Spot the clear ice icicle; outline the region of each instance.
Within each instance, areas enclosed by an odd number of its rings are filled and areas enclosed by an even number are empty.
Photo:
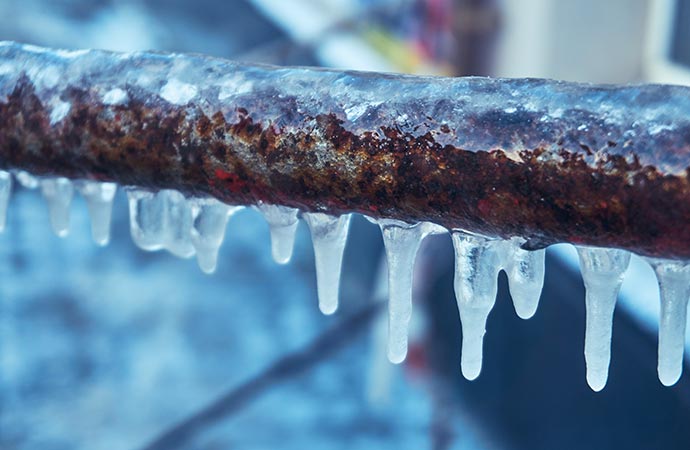
[[[408,347],[408,330],[412,312],[412,285],[415,259],[422,240],[428,235],[445,230],[433,224],[425,222],[412,225],[401,221],[389,219],[379,219],[377,222],[382,230],[383,240],[388,263],[388,286],[389,292],[388,311],[389,315],[388,358],[392,363],[401,363],[405,359]]]
[[[163,198],[164,206],[164,224],[165,230],[163,246],[171,253],[182,258],[189,258],[195,254],[195,249],[191,239],[191,233],[193,220],[191,207],[188,201],[182,193],[172,190],[162,190],[157,195]]]
[[[162,197],[152,192],[135,189],[131,189],[127,191],[129,205],[130,221],[130,230],[132,238],[135,244],[143,250],[152,251],[159,250],[163,248],[165,229],[165,203]]]
[[[183,257],[190,257],[196,252],[191,240],[192,216],[191,207],[183,194],[173,190],[162,190],[156,193],[131,188],[128,192],[130,216],[130,229],[132,237],[136,245],[145,250],[151,251],[166,249],[176,256]]]
[[[586,326],[584,352],[587,370],[586,378],[590,387],[597,392],[603,389],[607,382],[610,359],[613,314],[619,290],[630,261],[630,253],[622,250],[585,247],[577,247],[582,275],[586,290]]]
[[[508,247],[505,251],[505,259],[504,268],[508,277],[510,294],[513,300],[514,308],[518,316],[523,319],[529,319],[534,315],[537,309],[544,282],[545,250],[526,251],[521,248],[522,239],[514,238],[505,242]]]
[[[12,177],[10,172],[0,170],[0,233],[5,229],[7,211],[12,188]]]
[[[48,204],[51,225],[56,235],[60,237],[64,237],[68,235],[69,229],[69,210],[74,191],[73,183],[67,178],[60,177],[58,178],[47,178],[40,181],[42,193]]]
[[[191,241],[196,251],[197,263],[202,271],[209,274],[216,270],[218,254],[221,245],[224,239],[227,223],[232,214],[244,208],[241,206],[231,206],[214,199],[209,198],[207,199],[197,199],[191,200],[193,223],[191,231]]]
[[[277,205],[272,205],[260,203],[254,207],[263,215],[269,226],[271,238],[271,247],[273,259],[279,264],[287,264],[290,260],[292,255],[298,222],[298,210],[294,208]]]
[[[112,206],[117,187],[115,183],[106,182],[84,181],[79,186],[79,190],[86,201],[91,221],[91,227],[92,237],[95,243],[101,246],[107,245],[110,238],[110,225],[112,213]]]
[[[337,310],[340,278],[343,256],[346,243],[351,214],[347,214],[337,217],[321,213],[305,213],[303,216],[310,230],[314,249],[319,307],[323,314],[332,314]]]
[[[501,269],[502,249],[502,242],[466,233],[455,229],[452,233],[455,256],[455,271],[454,286],[461,323],[462,332],[461,369],[464,377],[470,380],[476,379],[481,370],[483,355],[483,338],[486,331],[486,324],[488,316],[495,303],[497,291],[497,276]]]
[[[688,300],[690,293],[690,264],[685,262],[650,259],[650,262],[656,273],[660,291],[660,309],[658,355],[658,376],[663,385],[670,386],[676,383],[682,374]]]

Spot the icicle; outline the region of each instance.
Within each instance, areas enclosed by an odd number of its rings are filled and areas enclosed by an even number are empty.
[[[12,188],[12,178],[11,173],[6,171],[0,170],[0,232],[4,231],[6,223],[6,218],[9,201]]]
[[[501,269],[501,241],[490,240],[480,236],[471,235],[459,230],[453,230],[452,237],[455,253],[455,290],[457,303],[461,321],[462,331],[461,370],[466,379],[473,380],[478,376],[481,370],[483,354],[483,340],[488,316],[495,303],[497,291],[497,276]]]
[[[650,262],[656,273],[660,290],[661,303],[659,326],[658,361],[658,376],[663,385],[670,386],[676,383],[682,374],[684,346],[687,317],[688,298],[690,297],[690,263],[677,261],[650,259]]]
[[[401,221],[389,219],[379,219],[377,222],[381,228],[388,264],[388,278],[389,300],[388,304],[389,318],[389,330],[388,353],[389,360],[394,363],[400,363],[406,358],[408,342],[408,329],[412,311],[412,289],[414,262],[421,242],[427,235],[445,230],[433,224],[425,222],[412,225]]]
[[[191,239],[191,234],[193,218],[191,208],[187,200],[183,194],[177,191],[171,190],[162,190],[156,195],[163,198],[165,214],[164,218],[165,230],[165,235],[163,245],[170,253],[182,258],[189,258],[195,254],[195,249]]]
[[[132,237],[136,245],[145,250],[150,251],[165,249],[177,256],[186,258],[194,255],[195,251],[191,238],[192,220],[193,222],[191,207],[183,194],[173,190],[164,190],[154,193],[131,188],[128,192],[130,215],[130,229]]]
[[[513,300],[514,308],[518,316],[523,319],[529,319],[534,315],[537,309],[544,281],[545,250],[526,251],[521,248],[523,239],[514,238],[505,242],[506,244],[504,268],[508,277],[510,294]]]
[[[304,218],[310,230],[314,249],[317,281],[317,288],[320,310],[325,314],[331,314],[336,311],[338,304],[338,295],[342,262],[351,215],[347,214],[337,217],[319,213],[305,213]]]
[[[227,223],[232,214],[244,208],[241,206],[233,206],[227,205],[214,199],[195,199],[191,201],[192,207],[193,225],[191,231],[191,240],[196,252],[198,265],[203,272],[210,274],[216,270],[218,253],[221,245],[224,239]]]
[[[262,214],[270,227],[272,257],[279,264],[286,264],[290,261],[292,254],[298,222],[298,209],[278,205],[272,205],[260,203],[254,207]]]
[[[132,238],[135,244],[143,250],[152,251],[159,250],[163,248],[165,229],[165,203],[163,198],[151,192],[135,189],[129,189],[127,192],[129,205],[130,219],[130,230]]]
[[[48,204],[51,225],[56,235],[60,237],[64,237],[68,235],[69,229],[69,209],[74,192],[74,188],[72,182],[66,178],[61,177],[57,178],[50,178],[41,180],[42,193]]]
[[[91,222],[91,226],[92,238],[97,245],[104,246],[108,244],[110,237],[110,225],[112,213],[112,206],[117,187],[116,183],[88,181],[83,181],[79,187],[79,191],[86,200]]]
[[[25,171],[20,170],[14,173],[15,177],[21,186],[28,189],[36,189],[39,185],[39,180],[35,177]]]
[[[612,324],[615,305],[622,282],[624,274],[628,267],[630,259],[630,253],[622,250],[585,247],[577,247],[582,275],[586,290],[586,324],[584,352],[587,370],[587,381],[592,390],[599,392],[606,385],[610,360]]]

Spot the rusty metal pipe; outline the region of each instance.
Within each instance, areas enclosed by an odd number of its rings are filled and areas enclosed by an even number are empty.
[[[531,79],[445,78],[249,65],[196,55],[51,50],[7,42],[0,44],[0,168],[23,169],[35,174],[113,181],[155,189],[173,188],[190,195],[212,196],[231,204],[276,203],[311,211],[353,212],[414,222],[427,221],[493,236],[527,238],[525,248],[539,248],[557,242],[624,248],[643,255],[690,259],[690,88],[664,85],[602,86]]]

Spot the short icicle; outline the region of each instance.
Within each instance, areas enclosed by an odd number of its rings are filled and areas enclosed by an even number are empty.
[[[388,347],[388,358],[393,363],[401,363],[406,357],[408,346],[408,329],[412,311],[412,288],[414,264],[418,250],[422,241],[427,235],[438,232],[438,226],[433,224],[424,222],[412,225],[401,221],[389,219],[378,219],[378,223],[382,231],[384,245],[388,263],[388,278],[389,300],[388,304],[389,320]]]
[[[224,239],[228,220],[235,213],[244,208],[241,206],[231,206],[211,198],[191,199],[193,223],[191,231],[191,241],[194,246],[198,265],[203,272],[209,274],[215,272],[217,265],[218,253],[221,245]]]
[[[12,178],[11,173],[6,171],[0,170],[0,232],[4,231],[6,224],[6,219],[8,207],[12,189]]]
[[[305,213],[303,216],[310,230],[314,249],[319,307],[323,314],[332,314],[337,310],[341,269],[350,221],[350,213],[337,217],[321,213]]]
[[[582,275],[586,290],[586,324],[584,353],[587,370],[586,378],[591,389],[597,392],[602,390],[607,383],[610,360],[612,328],[614,309],[625,271],[627,270],[630,260],[630,253],[623,250],[586,247],[577,247]]]
[[[130,230],[132,238],[135,244],[143,250],[154,251],[162,249],[164,240],[165,228],[165,203],[162,198],[152,192],[136,189],[128,189],[127,192],[129,205],[130,221]]]
[[[514,309],[519,317],[523,319],[530,319],[536,312],[544,283],[545,263],[545,249],[531,251],[523,250],[521,246],[523,240],[519,238],[514,238],[505,242],[506,244],[504,268],[508,277],[510,294],[513,300]]]
[[[254,207],[263,215],[269,226],[271,238],[271,247],[273,259],[279,264],[287,264],[291,259],[293,250],[296,232],[299,220],[298,217],[299,210],[290,207],[260,203]]]
[[[58,237],[66,237],[69,232],[69,211],[74,192],[74,188],[71,180],[61,177],[56,178],[48,178],[44,179],[40,182],[43,195],[48,205],[50,220],[53,230]]]
[[[86,201],[91,221],[91,229],[92,237],[95,243],[100,246],[106,246],[110,239],[110,227],[113,202],[117,187],[116,183],[89,181],[84,181],[79,186],[79,191]]]
[[[453,230],[452,237],[455,254],[455,277],[454,284],[457,303],[461,322],[462,332],[461,369],[464,377],[470,380],[476,379],[481,372],[483,355],[483,340],[486,330],[486,324],[488,316],[495,303],[497,292],[497,276],[501,269],[502,251],[502,242],[471,234],[458,230]]]
[[[660,291],[660,309],[658,355],[658,376],[663,385],[670,386],[676,383],[682,374],[688,302],[690,295],[690,263],[677,261],[654,259],[650,258],[650,262],[656,273]]]
[[[174,255],[183,258],[189,258],[195,254],[195,248],[192,242],[191,234],[193,219],[191,206],[185,196],[180,192],[173,190],[162,190],[156,195],[163,198],[164,208],[164,230],[165,230],[163,246],[167,250]]]

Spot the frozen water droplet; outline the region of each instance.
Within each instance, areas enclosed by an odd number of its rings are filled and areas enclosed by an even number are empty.
[[[319,213],[305,213],[304,218],[310,230],[314,249],[319,307],[324,314],[332,314],[337,310],[340,278],[343,257],[351,215],[347,214],[337,217]]]
[[[117,187],[116,183],[88,181],[84,181],[79,186],[79,190],[86,201],[91,221],[91,226],[92,238],[97,245],[104,246],[108,244],[110,237],[110,225],[112,213],[112,206]]]
[[[12,177],[9,172],[0,170],[0,232],[4,231],[6,224],[6,218],[8,206],[12,188]]]
[[[272,256],[276,263],[281,264],[287,264],[290,260],[292,255],[298,222],[298,210],[294,208],[277,205],[272,205],[260,203],[254,207],[261,213],[270,227]]]
[[[30,189],[36,189],[39,185],[39,180],[35,177],[25,171],[15,171],[15,176],[20,185],[25,188]]]
[[[219,250],[224,238],[228,220],[235,213],[244,208],[241,206],[235,206],[227,205],[214,199],[209,198],[207,199],[195,199],[191,201],[192,207],[193,225],[191,231],[191,240],[196,252],[198,265],[203,272],[210,274],[216,270],[218,254]]]
[[[586,290],[586,327],[584,352],[587,369],[587,381],[590,387],[597,392],[603,389],[607,382],[610,359],[613,314],[619,290],[623,281],[624,274],[628,267],[631,254],[624,250],[586,247],[577,247],[582,275]]]
[[[60,177],[58,178],[49,178],[41,180],[42,193],[48,204],[51,225],[56,235],[60,237],[67,237],[69,230],[69,210],[74,191],[73,183],[67,178]]]
[[[534,315],[537,309],[544,281],[545,250],[526,251],[520,248],[521,239],[514,238],[506,242],[508,247],[506,251],[504,267],[508,278],[510,292],[517,315],[523,319],[529,319]]]
[[[686,329],[688,299],[690,295],[690,264],[686,262],[654,259],[649,259],[650,263],[655,270],[660,290],[661,304],[659,326],[658,361],[658,375],[661,382],[666,386],[670,386],[676,383],[682,374],[685,333]]]
[[[135,189],[128,189],[127,193],[128,197],[130,217],[130,230],[132,238],[135,244],[143,250],[154,251],[162,249],[165,230],[165,203],[163,198],[152,192]]]
[[[481,371],[483,355],[483,338],[486,331],[486,324],[488,316],[495,303],[497,291],[497,276],[501,269],[502,249],[501,241],[492,240],[479,236],[469,234],[458,230],[453,230],[452,237],[455,253],[455,277],[454,284],[456,297],[462,329],[461,369],[464,377],[470,380],[475,379]]]
[[[415,259],[421,242],[427,235],[444,230],[436,225],[426,222],[414,224],[409,224],[401,221],[388,219],[379,219],[377,222],[381,228],[388,264],[388,278],[389,300],[388,304],[389,324],[388,359],[394,363],[401,363],[406,357],[408,345],[408,330],[412,312],[412,285]]]
[[[172,190],[162,190],[157,195],[163,197],[165,204],[165,236],[164,247],[171,253],[182,258],[189,258],[195,254],[195,249],[191,239],[192,224],[193,220],[191,208],[188,201],[182,193]]]

